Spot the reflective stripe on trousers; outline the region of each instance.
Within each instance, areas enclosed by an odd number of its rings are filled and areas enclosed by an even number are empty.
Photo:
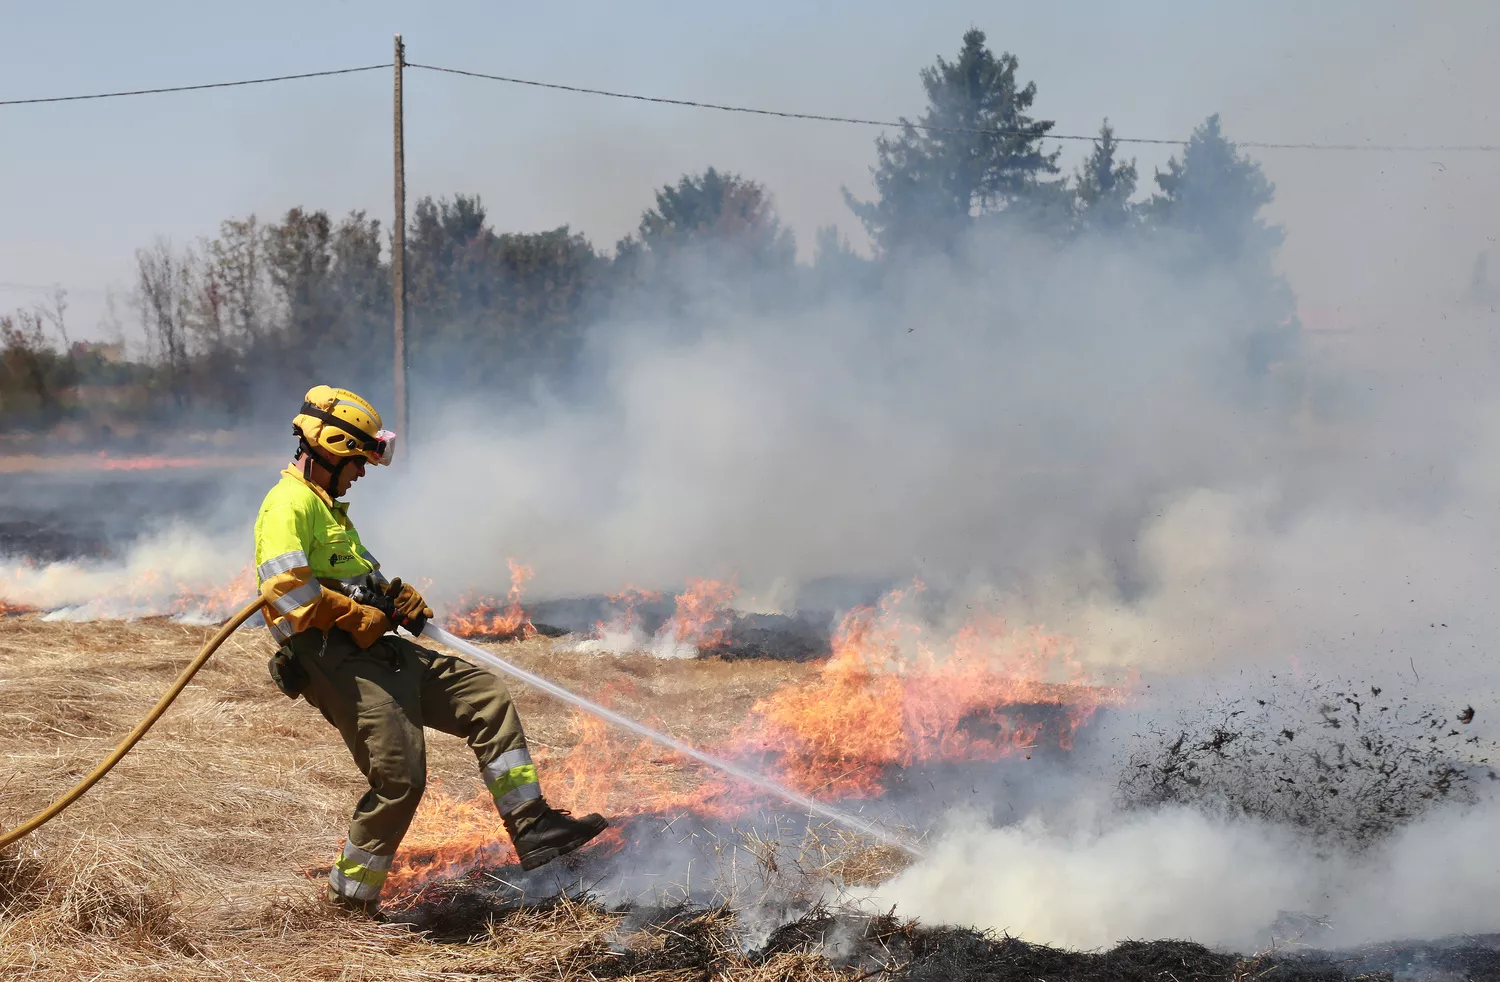
[[[483,779],[495,801],[497,809],[502,816],[509,814],[527,801],[541,798],[541,793],[537,773],[527,748],[523,747],[503,753],[482,768]]]
[[[346,841],[341,853],[330,872],[329,881],[333,889],[344,897],[360,901],[369,901],[377,898],[391,868],[393,856],[383,856],[355,847]]]

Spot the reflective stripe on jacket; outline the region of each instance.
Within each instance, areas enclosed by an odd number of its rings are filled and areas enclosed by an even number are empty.
[[[303,630],[338,626],[352,631],[374,620],[380,613],[351,600],[346,593],[356,585],[384,586],[378,563],[365,548],[347,514],[347,504],[333,500],[327,492],[307,481],[297,469],[288,467],[263,501],[255,525],[257,578],[264,605],[261,611],[273,636],[282,641]]]

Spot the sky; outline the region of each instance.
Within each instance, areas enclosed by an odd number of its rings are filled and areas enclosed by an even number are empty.
[[[2,1],[8,53],[0,63],[0,100],[230,80],[387,62],[394,32],[405,35],[408,61],[645,94],[829,114],[889,118],[922,110],[918,69],[957,51],[963,31],[977,25],[1039,86],[1035,115],[1057,121],[1056,133],[1093,134],[1106,115],[1121,136],[1184,137],[1210,113],[1220,112],[1230,138],[1287,142],[1500,143],[1488,96],[1500,78],[1490,56],[1500,38],[1500,8],[1489,2],[1362,0],[1241,5],[1176,2],[1029,4],[933,0],[920,10],[897,2],[720,4],[439,2],[87,3]],[[270,218],[293,206],[365,212],[390,223],[390,72],[370,73],[209,91],[0,109],[0,310],[37,302],[58,284],[69,290],[73,336],[102,336],[106,293],[128,294],[135,250],[160,236],[179,244],[212,234],[223,219],[254,213]],[[497,228],[534,231],[569,224],[605,250],[634,227],[654,188],[712,164],[766,183],[806,252],[818,227],[834,222],[858,245],[864,238],[839,189],[867,195],[877,129],[603,99],[410,70],[405,83],[408,196],[480,193]],[[1477,254],[1493,243],[1500,154],[1418,153],[1390,154],[1256,150],[1279,193],[1271,215],[1288,230],[1282,262],[1305,306],[1356,310],[1444,300],[1461,289]],[[1132,146],[1146,184],[1171,148]],[[1088,144],[1067,143],[1063,162],[1071,170]]]

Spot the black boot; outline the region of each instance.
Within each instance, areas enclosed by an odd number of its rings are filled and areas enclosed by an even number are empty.
[[[378,899],[362,901],[346,897],[329,885],[325,889],[325,899],[331,905],[341,910],[362,916],[378,922],[385,921],[384,913],[379,909]]]
[[[527,802],[502,819],[518,855],[523,870],[532,870],[577,849],[608,828],[608,821],[594,812],[581,818],[573,818],[568,811],[550,808],[543,798]]]

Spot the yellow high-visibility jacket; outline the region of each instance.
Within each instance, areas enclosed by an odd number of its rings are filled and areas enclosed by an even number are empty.
[[[374,557],[366,550],[347,514],[348,504],[333,500],[325,490],[307,481],[297,469],[288,467],[263,501],[254,528],[258,584],[264,603],[262,614],[272,634],[280,643],[309,628],[324,631],[335,625],[351,632],[373,627],[382,613],[351,599],[346,593],[358,584],[383,588],[386,582]]]

